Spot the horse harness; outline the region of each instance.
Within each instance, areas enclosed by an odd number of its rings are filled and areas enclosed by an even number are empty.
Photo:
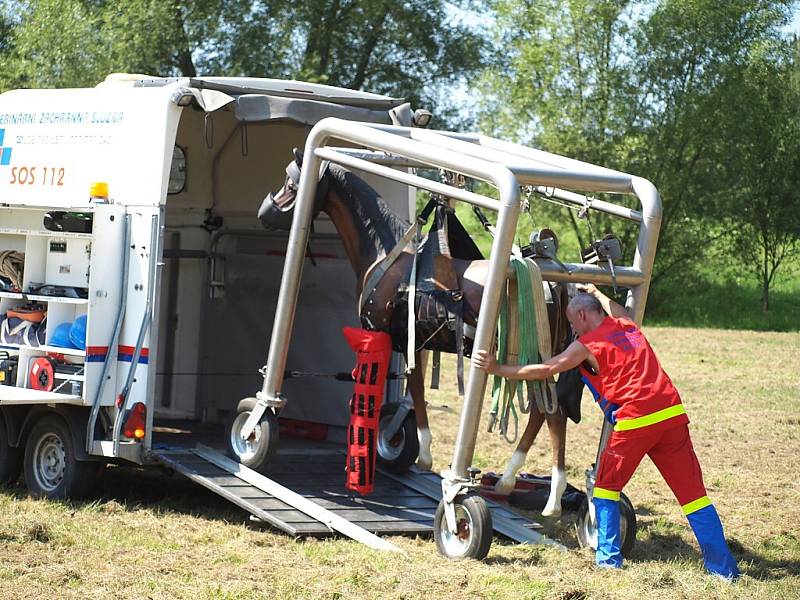
[[[474,332],[465,332],[465,319],[474,323],[478,317],[465,301],[453,263],[453,259],[478,260],[484,258],[452,210],[442,198],[433,195],[415,222],[387,256],[371,271],[366,279],[360,302],[360,316],[364,328],[384,330],[391,335],[394,350],[406,354],[409,370],[413,369],[413,353],[422,349],[457,353],[459,392],[463,394],[463,357],[471,354]],[[409,243],[413,243],[413,257],[391,302],[393,306],[388,322],[372,318],[376,302],[375,291],[381,280]],[[433,222],[425,238],[417,245],[417,233],[433,214]],[[409,314],[408,298],[414,296],[414,310]]]

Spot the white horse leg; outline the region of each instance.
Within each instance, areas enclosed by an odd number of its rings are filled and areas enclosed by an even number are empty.
[[[550,494],[546,505],[542,512],[543,516],[552,517],[561,516],[561,499],[567,484],[565,472],[565,453],[566,419],[564,412],[560,410],[555,413],[546,415],[546,419],[548,426],[553,454],[553,461]]]
[[[416,367],[408,376],[408,390],[412,397],[417,425],[417,433],[419,444],[419,452],[416,465],[423,470],[430,470],[433,463],[431,451],[432,436],[429,427],[425,398],[424,381],[427,352],[418,352],[416,356]]]
[[[507,495],[511,493],[516,483],[516,475],[523,466],[528,452],[534,441],[545,419],[543,415],[533,408],[531,411],[528,422],[518,445],[508,462],[501,477],[495,485],[494,490],[497,494]]]

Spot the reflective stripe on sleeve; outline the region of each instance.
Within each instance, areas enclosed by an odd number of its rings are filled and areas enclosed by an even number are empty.
[[[647,415],[630,419],[621,420],[617,421],[614,431],[622,431],[636,429],[656,424],[666,420],[686,413],[684,406],[680,403],[666,408]]]
[[[603,489],[604,488],[595,487],[593,493],[593,497],[615,501],[620,501],[620,492]]]
[[[682,509],[685,515],[687,516],[701,509],[711,505],[712,503],[708,496],[704,496],[684,505],[682,505]]]

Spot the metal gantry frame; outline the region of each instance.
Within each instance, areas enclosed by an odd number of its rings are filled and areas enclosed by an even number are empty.
[[[591,209],[639,223],[640,230],[633,265],[616,267],[616,284],[630,289],[625,306],[638,324],[642,323],[661,222],[661,200],[655,187],[646,179],[486,136],[352,122],[328,117],[314,125],[306,141],[304,161],[286,255],[262,390],[257,394],[258,402],[240,433],[247,439],[267,409],[286,405],[281,393],[307,242],[310,233],[317,178],[322,161],[329,161],[498,212],[498,217],[473,348],[487,350],[493,345],[501,298],[520,209],[520,186],[532,186],[563,202],[584,207],[589,201],[586,193],[610,193],[635,196],[641,204],[641,211],[591,198]],[[450,469],[442,474],[445,515],[450,531],[455,531],[454,498],[474,486],[469,473],[475,447],[488,373],[471,365]],[[499,191],[499,201],[491,198],[390,167],[385,164],[443,169],[492,184]],[[568,272],[555,263],[540,265],[544,280],[606,284],[612,284],[612,271],[602,265],[567,263]],[[339,140],[367,150],[358,151],[328,146],[330,140]],[[598,450],[598,457],[612,429],[605,422]],[[590,471],[586,484],[594,482]]]

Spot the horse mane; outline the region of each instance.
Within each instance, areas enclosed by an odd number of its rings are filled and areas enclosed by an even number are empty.
[[[340,165],[330,164],[328,171],[330,178],[330,183],[359,222],[361,226],[357,228],[360,237],[361,247],[374,247],[377,253],[388,253],[395,246],[405,233],[410,224],[392,210],[377,191],[361,178]]]

